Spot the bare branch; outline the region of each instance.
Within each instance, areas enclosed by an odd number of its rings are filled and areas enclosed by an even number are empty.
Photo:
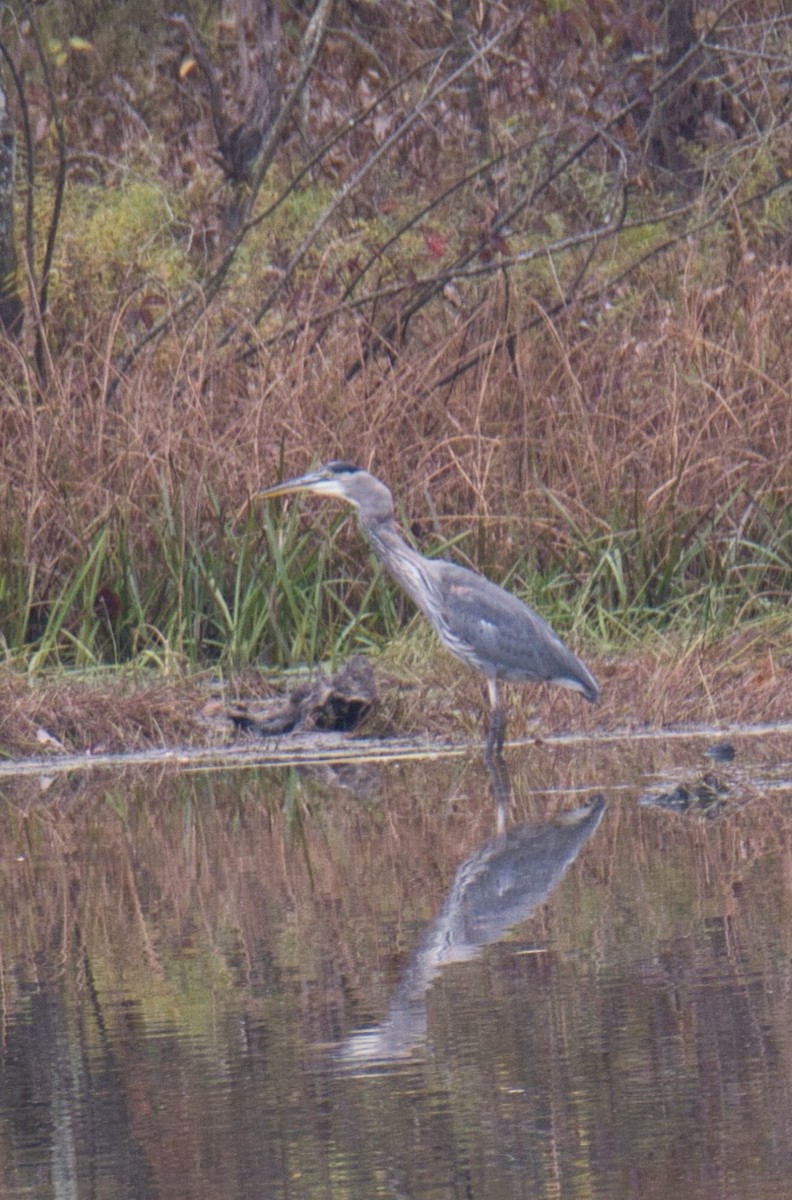
[[[42,72],[55,131],[58,151],[53,206],[48,228],[38,293],[33,292],[32,296],[35,313],[35,359],[37,375],[40,387],[45,383],[48,376],[45,325],[48,308],[49,284],[64,198],[68,168],[67,153],[67,142],[63,120],[46,53],[43,47],[34,9],[30,7],[28,14],[31,31]]]
[[[523,18],[518,18],[515,22],[503,28],[465,62],[447,75],[418,101],[401,122],[339,190],[292,255],[276,285],[257,310],[252,320],[253,324],[258,324],[277,302],[286,284],[331,218],[357,189],[376,164],[431,107],[444,92],[466,73],[472,63],[482,58],[521,22]],[[218,341],[220,346],[226,345],[236,330],[236,326],[230,326]]]
[[[205,43],[190,17],[183,13],[173,13],[165,18],[168,24],[181,31],[188,46],[207,82],[209,93],[211,116],[220,153],[225,157],[228,140],[228,126],[222,92],[222,86],[219,72],[212,61]]]
[[[497,233],[506,229],[562,175],[610,131],[624,122],[628,116],[646,102],[642,95],[625,104],[607,121],[578,143],[549,170],[539,185],[531,189],[512,205],[496,215],[490,227],[490,233]],[[486,249],[486,241],[484,238],[467,250],[447,272],[417,291],[411,302],[372,336],[372,341],[356,364],[350,370],[349,378],[355,375],[363,366],[372,349],[380,345],[391,346],[398,332],[402,341],[411,318],[441,293],[451,280],[459,276],[466,267]],[[666,93],[671,82],[685,71],[698,50],[722,23],[729,11],[736,7],[738,0],[731,0],[690,49],[676,60],[653,85],[651,92],[655,95]]]
[[[117,386],[146,347],[161,337],[174,326],[176,321],[200,303],[205,312],[219,292],[234,262],[242,242],[252,226],[248,221],[265,175],[274,157],[288,121],[309,79],[320,51],[333,5],[333,0],[320,0],[304,32],[300,50],[300,66],[295,84],[271,125],[261,148],[247,195],[238,214],[238,228],[220,264],[202,290],[194,290],[182,297],[172,310],[151,328],[116,364],[116,373],[108,390],[108,403],[112,400]]]

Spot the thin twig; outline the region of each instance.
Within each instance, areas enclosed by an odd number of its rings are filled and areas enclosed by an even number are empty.
[[[43,47],[33,7],[28,10],[31,31],[41,67],[56,133],[58,158],[52,214],[50,218],[41,272],[41,278],[37,301],[35,351],[36,368],[40,385],[44,385],[47,378],[47,353],[45,325],[48,308],[49,284],[64,198],[68,168],[67,153],[67,142],[64,124],[46,54]]]
[[[331,218],[354,192],[380,159],[402,138],[407,131],[437,100],[452,85],[477,61],[483,57],[513,29],[514,25],[506,26],[462,64],[445,77],[420,100],[399,125],[381,144],[335,195],[291,257],[277,283],[252,317],[252,325],[258,325],[279,299],[286,284],[321,232]],[[238,328],[236,324],[228,327],[217,343],[221,347],[226,345]]]
[[[629,102],[575,146],[547,173],[541,183],[497,216],[488,229],[487,234],[460,256],[455,264],[417,294],[412,301],[373,335],[360,357],[348,370],[347,379],[351,378],[361,370],[373,349],[378,346],[392,346],[398,331],[403,342],[409,321],[458,276],[462,270],[486,249],[487,241],[493,234],[505,230],[561,176],[611,130],[619,125],[634,111],[645,104],[645,96],[640,96]],[[648,90],[653,97],[660,94],[674,78],[681,74],[731,10],[737,6],[738,0],[731,0],[701,36]]]

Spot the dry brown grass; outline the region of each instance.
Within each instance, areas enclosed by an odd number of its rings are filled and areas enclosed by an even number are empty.
[[[389,480],[405,516],[427,529],[436,516],[446,537],[483,520],[484,544],[465,548],[502,568],[533,546],[550,561],[567,551],[576,526],[591,539],[638,524],[648,540],[671,537],[677,518],[698,529],[731,503],[718,536],[765,534],[756,514],[763,503],[781,519],[789,505],[792,480],[792,366],[786,348],[792,336],[792,269],[754,259],[742,263],[735,277],[702,262],[671,262],[639,303],[595,331],[581,331],[571,316],[544,334],[519,335],[513,362],[499,350],[447,388],[436,385],[458,363],[462,334],[435,329],[436,343],[387,370],[372,364],[350,384],[343,376],[356,350],[345,335],[312,356],[301,347],[271,351],[254,370],[216,356],[208,370],[200,332],[172,344],[139,371],[111,409],[105,403],[107,361],[100,346],[89,346],[53,375],[45,404],[32,402],[30,380],[4,386],[1,461],[7,512],[1,534],[5,554],[24,557],[37,599],[45,600],[69,569],[84,558],[98,530],[108,524],[116,541],[123,534],[136,565],[145,575],[164,523],[163,498],[168,498],[176,527],[199,541],[238,510],[252,490],[275,479],[280,468],[297,473],[314,460],[341,457],[364,465]]]
[[[78,676],[38,679],[30,679],[13,670],[1,669],[0,677],[0,749],[5,757],[49,756],[78,752],[109,753],[137,750],[144,748],[188,745],[207,738],[207,726],[200,716],[207,694],[195,680],[155,678],[143,681],[113,677],[89,679]]]
[[[389,480],[404,518],[426,544],[471,526],[477,535],[458,549],[480,565],[500,571],[529,554],[544,567],[579,555],[581,579],[593,568],[581,547],[618,529],[639,527],[651,554],[679,528],[702,528],[722,511],[712,530],[713,547],[736,537],[773,540],[767,522],[784,523],[792,498],[792,270],[746,256],[729,285],[720,266],[696,261],[692,250],[678,275],[667,265],[667,299],[660,296],[658,275],[641,302],[594,331],[581,331],[571,319],[518,339],[513,362],[496,353],[444,390],[434,384],[458,359],[461,333],[451,327],[437,343],[386,371],[372,364],[348,386],[343,373],[355,348],[341,338],[318,354],[274,352],[254,371],[218,357],[208,366],[200,352],[200,331],[182,342],[176,363],[162,351],[140,370],[112,408],[104,403],[102,347],[87,345],[79,365],[57,370],[45,405],[5,388],[0,469],[5,480],[6,516],[0,528],[6,562],[23,560],[34,602],[46,602],[106,524],[112,541],[122,538],[149,596],[157,595],[162,570],[164,502],[170,506],[177,536],[205,541],[237,510],[252,489],[320,458],[343,457],[366,465]],[[696,634],[689,649],[680,633],[661,648],[597,659],[583,651],[604,685],[603,703],[594,711],[567,697],[512,699],[511,733],[540,730],[784,718],[791,714],[789,624],[782,615],[769,643],[749,629],[708,646]],[[7,670],[0,680],[0,742],[6,755],[58,752],[36,740],[39,727],[70,749],[121,749],[199,741],[207,735],[198,718],[205,696],[194,682],[32,681]],[[439,669],[441,697],[416,672],[417,704],[409,691],[396,703],[398,728],[455,732],[477,735],[483,709],[466,673],[450,661]],[[347,569],[371,570],[351,527]],[[640,576],[640,564],[626,561],[624,572]]]
[[[688,647],[672,640],[634,652],[588,660],[604,690],[598,706],[587,706],[576,696],[554,687],[514,686],[503,690],[509,707],[509,736],[543,736],[565,732],[628,731],[647,728],[766,723],[788,720],[792,711],[792,660],[786,623],[764,623],[711,645],[700,639]],[[56,756],[65,752],[119,752],[141,749],[206,745],[245,737],[219,718],[233,699],[273,695],[272,683],[258,672],[249,671],[226,687],[193,676],[144,678],[65,675],[30,679],[9,668],[0,672],[0,751],[7,757]],[[386,660],[378,671],[380,703],[366,723],[364,733],[430,734],[450,740],[482,739],[488,712],[485,688],[438,645],[436,653],[423,654],[420,666],[391,668]]]
[[[624,37],[655,44],[661,25],[627,22],[620,10],[602,6],[600,31],[581,48],[574,25],[506,5],[491,20],[516,17],[512,55],[492,59],[490,129],[504,152],[469,186],[470,124],[455,91],[381,164],[376,158],[382,132],[361,117],[346,141],[361,74],[343,36],[327,43],[332,70],[317,78],[317,139],[340,119],[338,148],[313,178],[302,174],[304,144],[289,133],[261,204],[284,200],[272,219],[255,226],[205,317],[186,316],[121,370],[125,355],[186,292],[197,293],[220,252],[200,222],[223,204],[203,93],[159,80],[144,147],[109,101],[101,183],[77,170],[64,205],[45,340],[46,386],[34,365],[32,312],[20,343],[0,342],[0,642],[9,660],[29,664],[62,597],[53,637],[35,665],[126,661],[251,663],[290,660],[289,640],[229,619],[240,560],[246,563],[247,614],[264,609],[277,584],[260,514],[242,530],[236,517],[253,491],[314,461],[340,457],[369,467],[393,487],[401,517],[427,551],[454,538],[457,556],[525,588],[552,619],[617,648],[647,625],[676,628],[681,640],[709,625],[756,618],[787,603],[792,575],[792,269],[789,265],[784,72],[767,67],[751,38],[785,46],[786,25],[761,4],[730,27],[735,59],[721,52],[715,93],[738,91],[744,111],[727,142],[714,147],[696,133],[687,149],[700,167],[695,194],[647,171],[633,69],[623,73]],[[93,152],[96,89],[116,95],[112,64],[121,31],[97,23],[98,53],[61,82],[73,90],[73,149]],[[332,618],[346,626],[370,567],[350,526],[333,545],[329,571],[345,578]],[[312,246],[260,322],[247,325],[304,237]],[[426,5],[418,45],[444,47],[448,36],[435,5]],[[421,280],[447,270],[457,290],[412,307]],[[386,16],[370,36],[394,71],[407,42],[392,43]],[[625,187],[625,225],[594,237]],[[101,588],[117,599],[119,614],[106,630],[95,601]],[[365,154],[372,155],[370,176],[334,208]],[[32,98],[37,126],[48,113],[44,94]],[[321,516],[311,547],[317,558],[328,518]],[[396,119],[401,100],[383,96],[383,112]],[[172,65],[173,48],[164,37],[155,52]],[[626,106],[630,116],[611,125],[603,115]],[[373,639],[394,630],[382,613]],[[526,108],[535,122],[515,141]],[[124,162],[110,155],[123,131]],[[660,86],[650,64],[644,86]]]

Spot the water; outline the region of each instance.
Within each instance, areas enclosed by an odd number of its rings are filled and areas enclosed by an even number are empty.
[[[224,1198],[356,1198],[669,1197],[772,1200],[792,1194],[792,775],[788,732],[730,736],[735,758],[705,755],[715,737],[558,743],[509,749],[514,797],[501,834],[486,772],[477,755],[435,761],[315,763],[296,767],[185,771],[166,765],[1,780],[0,829],[0,1193],[3,1197]]]

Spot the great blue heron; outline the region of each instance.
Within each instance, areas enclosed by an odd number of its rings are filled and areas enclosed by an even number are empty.
[[[386,485],[363,469],[335,460],[315,470],[283,482],[258,494],[260,498],[302,492],[334,496],[356,507],[359,525],[380,562],[429,620],[447,649],[486,677],[491,705],[487,742],[487,759],[500,758],[505,734],[505,715],[499,700],[498,681],[550,681],[582,693],[591,704],[598,700],[600,687],[585,665],[568,649],[547,622],[515,596],[476,572],[443,559],[424,558],[403,539],[394,521],[393,497]]]

